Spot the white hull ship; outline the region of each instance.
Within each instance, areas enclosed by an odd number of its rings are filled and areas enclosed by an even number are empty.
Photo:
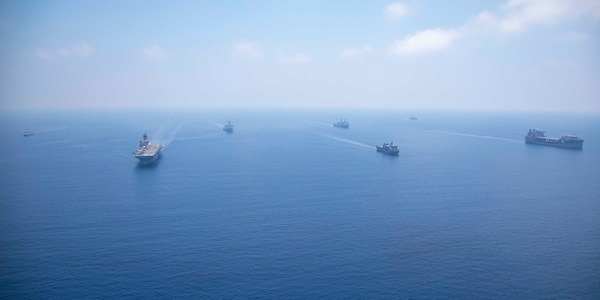
[[[151,163],[158,159],[160,155],[160,153],[164,146],[161,144],[153,144],[149,141],[146,133],[144,133],[142,140],[140,140],[138,149],[132,153],[134,157],[138,159],[142,165],[146,165]]]

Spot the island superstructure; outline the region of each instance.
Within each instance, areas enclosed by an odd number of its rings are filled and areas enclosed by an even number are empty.
[[[530,144],[535,144],[562,148],[573,149],[581,150],[584,140],[579,138],[574,134],[565,135],[560,138],[548,137],[545,136],[545,132],[537,128],[535,129],[530,129],[525,137],[525,143]]]
[[[349,128],[349,122],[345,119],[340,119],[340,121],[336,123],[333,124],[334,127],[347,128]]]
[[[164,146],[161,144],[152,144],[148,138],[146,133],[144,133],[143,138],[140,140],[138,149],[132,153],[135,158],[139,159],[140,163],[143,165],[149,164],[155,161],[160,155],[160,153]]]
[[[381,152],[389,155],[398,156],[399,152],[398,146],[392,142],[390,143],[385,143],[381,146],[376,146],[378,152]]]

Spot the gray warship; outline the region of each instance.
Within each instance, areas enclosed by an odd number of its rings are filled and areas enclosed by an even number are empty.
[[[340,121],[338,122],[333,124],[334,127],[347,128],[349,128],[349,123],[348,121],[344,119],[340,119]]]
[[[376,146],[378,152],[381,152],[390,155],[397,156],[399,155],[399,151],[398,146],[391,142],[390,144],[386,143],[385,143],[381,146]]]
[[[26,129],[23,135],[25,136],[25,137],[34,135],[34,133],[28,129]]]
[[[233,127],[234,129],[233,123],[232,125],[230,121],[227,121],[229,122],[225,125],[224,125],[222,129],[226,132],[231,133],[233,132]]]
[[[155,161],[160,155],[161,150],[165,147],[161,144],[152,144],[148,138],[146,133],[144,133],[142,140],[140,140],[138,149],[132,153],[135,158],[139,159],[140,163],[143,165],[149,164]]]
[[[560,138],[548,137],[545,136],[545,132],[541,130],[536,128],[537,129],[530,129],[525,137],[525,143],[530,144],[535,144],[562,148],[573,149],[581,150],[584,140],[577,137],[575,134],[565,135]]]

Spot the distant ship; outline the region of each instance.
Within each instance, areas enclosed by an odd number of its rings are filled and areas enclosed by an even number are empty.
[[[23,135],[27,137],[27,136],[31,136],[35,134],[34,133],[28,129],[26,129]]]
[[[348,121],[344,119],[340,119],[340,121],[338,122],[333,124],[334,127],[347,128],[349,128],[349,123]]]
[[[417,120],[419,119],[413,116],[412,116],[408,119],[411,120]]]
[[[564,148],[581,150],[584,140],[580,139],[574,134],[569,135],[565,135],[560,138],[546,137],[545,132],[540,130],[536,128],[537,129],[529,129],[528,133],[525,137],[525,143],[532,144],[536,144]]]
[[[232,125],[230,121],[227,121],[229,122],[225,125],[224,125],[222,129],[227,132],[230,133],[234,132],[233,131],[234,126]]]
[[[392,142],[389,144],[385,143],[381,146],[376,146],[378,152],[380,152],[391,155],[397,156],[399,153],[399,151],[398,146]]]
[[[144,165],[151,163],[157,159],[160,155],[160,153],[164,146],[161,144],[152,144],[149,140],[146,133],[144,133],[142,140],[140,140],[138,149],[132,153],[135,158],[139,159],[140,163]]]

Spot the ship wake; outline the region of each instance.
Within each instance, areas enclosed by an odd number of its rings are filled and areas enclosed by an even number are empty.
[[[330,127],[334,124],[330,123],[326,123],[317,121],[311,121],[305,120],[304,122],[313,124],[326,126]]]
[[[175,139],[178,132],[181,128],[182,127],[181,123],[180,123],[175,126],[167,126],[163,124],[157,131],[152,134],[151,138],[153,142],[154,143],[158,143],[163,144],[164,147],[166,147]]]
[[[36,131],[32,130],[37,135],[42,135],[55,132],[63,131],[69,128],[65,126],[62,127],[50,128],[43,130]]]
[[[363,149],[373,150],[375,148],[374,147],[357,141],[337,136],[331,135],[316,132],[312,132],[315,134],[334,140],[346,143],[352,145],[357,146]]]
[[[465,133],[461,133],[442,131],[431,131],[433,132],[446,134],[450,135],[461,136],[477,138],[486,139],[500,140],[504,141],[517,142],[521,142],[521,140],[508,138],[499,137],[482,135],[469,134]]]
[[[207,122],[215,126],[216,127],[221,129],[224,125],[225,124],[221,124],[210,120],[208,121]]]
[[[207,135],[189,136],[182,137],[178,137],[177,140],[179,141],[192,140],[196,140],[212,138],[218,135],[214,134],[209,134]]]

